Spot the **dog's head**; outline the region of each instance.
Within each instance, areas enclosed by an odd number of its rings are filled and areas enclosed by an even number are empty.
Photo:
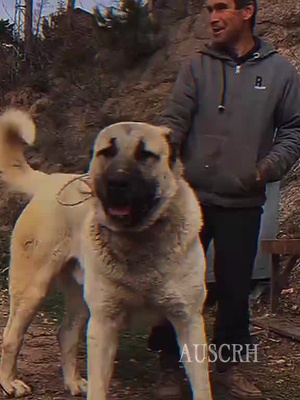
[[[95,142],[90,168],[91,185],[95,196],[95,206],[101,210],[103,221],[99,221],[114,230],[129,230],[138,231],[146,228],[158,219],[176,193],[178,186],[178,179],[181,174],[181,170],[178,166],[173,148],[169,142],[170,129],[164,127],[160,127],[138,122],[123,122],[109,126],[100,132]]]

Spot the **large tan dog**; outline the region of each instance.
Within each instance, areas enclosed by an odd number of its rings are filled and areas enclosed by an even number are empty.
[[[126,324],[142,314],[152,322],[156,319],[167,317],[174,324],[182,350],[186,345],[190,353],[200,348],[198,360],[183,360],[190,380],[194,400],[212,400],[207,362],[202,360],[206,347],[206,337],[202,309],[206,295],[205,282],[205,256],[198,236],[202,221],[200,208],[194,193],[183,177],[181,165],[174,155],[168,140],[169,131],[163,127],[157,127],[142,123],[127,122],[113,125],[103,130],[95,142],[93,157],[90,166],[90,175],[93,194],[92,205],[84,224],[82,234],[80,260],[85,272],[84,293],[91,315],[88,331],[88,400],[106,400],[118,342],[118,332]]]
[[[113,362],[118,342],[118,333],[124,323],[142,312],[151,321],[165,317],[172,321],[178,334],[179,343],[193,351],[196,345],[207,345],[202,310],[205,295],[205,258],[197,235],[202,223],[199,205],[193,192],[182,176],[181,163],[174,158],[168,143],[168,129],[141,123],[122,123],[113,125],[101,131],[96,141],[90,169],[90,181],[92,188],[92,199],[75,207],[64,207],[56,201],[57,192],[74,176],[62,174],[47,175],[31,169],[24,158],[23,140],[30,144],[34,139],[34,125],[25,114],[13,111],[3,115],[0,120],[0,168],[3,180],[33,198],[16,223],[12,238],[10,277],[11,308],[9,320],[4,333],[0,377],[1,386],[11,395],[21,396],[31,391],[28,386],[16,378],[16,361],[25,331],[54,280],[58,278],[63,282],[67,297],[67,320],[59,335],[62,355],[62,363],[66,387],[75,395],[85,391],[86,383],[79,375],[76,365],[76,350],[80,328],[84,326],[89,314],[79,286],[74,278],[74,259],[80,260],[85,272],[84,296],[91,313],[88,334],[88,400],[105,400],[113,368]],[[206,362],[185,363],[195,400],[212,400]],[[78,180],[63,191],[61,199],[67,203],[75,203],[86,197],[87,186]]]

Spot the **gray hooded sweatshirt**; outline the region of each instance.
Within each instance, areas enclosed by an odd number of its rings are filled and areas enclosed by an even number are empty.
[[[264,205],[265,199],[265,184],[279,180],[289,171],[300,155],[300,84],[296,69],[283,57],[266,42],[261,41],[259,51],[255,53],[239,66],[228,54],[208,47],[196,57],[183,65],[179,73],[166,109],[160,122],[172,129],[171,141],[180,146],[182,159],[185,169],[186,178],[195,190],[202,204],[229,207],[252,207]],[[261,181],[256,180],[258,170],[261,176]]]

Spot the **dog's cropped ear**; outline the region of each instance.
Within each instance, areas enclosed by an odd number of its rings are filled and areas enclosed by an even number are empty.
[[[166,128],[165,138],[169,146],[169,165],[172,170],[174,166],[180,155],[180,150],[179,145],[172,140],[172,132],[173,132],[170,128]]]

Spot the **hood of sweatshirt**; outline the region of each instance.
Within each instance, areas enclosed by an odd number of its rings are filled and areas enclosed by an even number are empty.
[[[226,107],[226,99],[227,83],[226,70],[225,65],[235,66],[237,71],[238,71],[242,63],[255,63],[272,55],[278,52],[271,44],[260,39],[255,36],[255,46],[253,51],[251,51],[244,56],[239,58],[232,54],[231,54],[230,50],[223,49],[212,44],[207,45],[205,49],[199,51],[199,53],[206,55],[219,60],[222,65],[222,94],[220,99],[220,103],[218,107],[221,112],[225,111]]]

